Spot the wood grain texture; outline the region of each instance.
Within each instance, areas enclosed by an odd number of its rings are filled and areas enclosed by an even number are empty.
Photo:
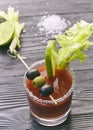
[[[24,86],[23,83],[23,79],[24,73],[26,69],[23,65],[18,59],[14,59],[8,56],[6,52],[7,51],[7,47],[0,47],[0,130],[55,130],[93,130],[93,47],[90,48],[87,53],[90,56],[82,66],[78,61],[73,62],[71,65],[74,71],[75,77],[75,84],[72,105],[72,109],[71,114],[66,122],[58,126],[54,127],[45,127],[38,124],[34,121],[30,114]],[[61,18],[65,18],[71,22],[72,24],[80,20],[81,19],[83,19],[89,22],[93,22],[93,0],[67,0],[69,1],[63,0],[19,0],[14,0],[16,1],[10,0],[0,0],[0,10],[8,11],[7,10],[8,6],[10,5],[14,7],[19,10],[20,14],[20,22],[24,22],[25,24],[25,28],[26,32],[22,34],[21,39],[22,47],[20,51],[20,54],[27,57],[26,61],[29,66],[35,61],[39,60],[44,58],[44,54],[46,43],[47,38],[45,33],[41,34],[37,26],[38,23],[41,17],[47,14],[56,14],[60,16]],[[93,40],[93,37],[91,37],[91,40]]]

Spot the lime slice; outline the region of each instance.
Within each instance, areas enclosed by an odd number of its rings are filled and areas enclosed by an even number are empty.
[[[46,69],[48,77],[53,77],[54,75],[55,61],[56,59],[52,56],[52,52],[57,52],[56,43],[56,41],[55,40],[51,40],[49,41],[48,42],[48,43],[46,47],[45,59]]]
[[[0,24],[0,46],[6,45],[7,44],[12,40],[14,32],[14,25],[10,22],[6,21],[8,22],[4,22]]]

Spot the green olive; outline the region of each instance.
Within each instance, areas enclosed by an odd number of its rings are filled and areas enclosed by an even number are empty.
[[[35,78],[34,78],[32,82],[35,88],[36,87],[37,88],[38,87],[42,87],[45,83],[46,81],[44,77],[43,76],[39,76]]]

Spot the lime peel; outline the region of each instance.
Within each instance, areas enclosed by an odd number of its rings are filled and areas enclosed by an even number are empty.
[[[14,11],[14,8],[13,7],[9,7],[8,10],[8,11],[6,14],[4,11],[0,11],[0,18],[2,18],[6,21],[12,23],[14,27],[14,31],[12,37],[12,39],[10,41],[6,40],[8,41],[4,43],[1,45],[6,45],[6,43],[9,44],[7,43],[11,43],[10,47],[9,48],[10,52],[13,53],[17,46],[19,49],[21,46],[20,41],[19,37],[20,39],[20,35],[24,27],[24,23],[19,23],[19,12],[18,11]],[[5,26],[5,30],[7,30],[8,31],[7,28],[7,26]],[[10,30],[12,27],[11,25]],[[11,32],[9,32],[7,32],[9,33]],[[2,35],[4,35],[3,33]]]
[[[14,24],[13,26],[12,22],[7,21],[0,24],[0,46],[2,46],[7,44],[12,40],[14,33]]]

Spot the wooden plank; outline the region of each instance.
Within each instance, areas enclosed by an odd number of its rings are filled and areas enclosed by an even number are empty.
[[[38,124],[34,121],[32,117],[30,117],[30,113],[26,96],[25,88],[23,86],[23,76],[26,69],[21,62],[17,59],[12,59],[12,58],[8,56],[6,52],[7,48],[1,48],[0,46],[0,130],[27,130],[25,129],[34,130],[50,130],[54,129],[59,130],[65,130],[69,129],[74,130],[92,130],[93,128],[93,86],[93,72],[93,50],[92,52],[93,48],[92,46],[87,53],[88,53],[89,57],[84,64],[85,65],[81,65],[78,61],[73,62],[71,65],[75,73],[75,78],[76,78],[73,97],[71,114],[67,121],[65,123],[55,127],[45,127]],[[22,1],[16,0],[17,1],[9,0],[4,0],[0,1],[0,10],[4,10],[6,11],[8,6],[10,5],[14,7],[20,11],[20,20],[21,22],[25,22],[25,29],[26,31],[21,38],[22,43],[22,47],[20,51],[20,54],[27,57],[26,61],[29,66],[35,61],[44,58],[44,55],[46,43],[47,38],[45,33],[41,34],[38,29],[37,25],[41,17],[47,14],[56,14],[60,16],[61,18],[65,18],[71,22],[72,24],[81,19],[87,20],[88,22],[92,22],[93,20],[93,0],[71,0],[67,1],[63,0],[51,0],[53,1],[47,0],[20,0]]]
[[[70,115],[67,121],[64,123],[58,126],[54,127],[48,127],[42,126],[38,124],[31,118],[30,119],[30,115],[27,113],[27,109],[23,108],[25,109],[19,109],[19,111],[16,111],[17,113],[15,113],[12,111],[14,113],[11,113],[15,115],[13,116],[7,114],[2,116],[0,116],[0,120],[2,117],[2,120],[0,121],[0,125],[3,129],[4,130],[12,130],[13,127],[14,129],[15,130],[19,130],[20,127],[20,130],[44,130],[42,129],[49,130],[63,130],[63,129],[65,130],[70,129],[75,130],[73,129],[78,130],[84,130],[82,129],[87,130],[92,130],[93,126],[93,114],[88,114],[74,115]],[[17,117],[16,115],[18,113]]]
[[[25,3],[25,0],[17,1],[19,0],[14,1],[10,0],[6,1],[8,0],[3,0],[5,1],[1,1],[0,6],[1,9],[6,10],[9,5],[12,6],[13,6],[19,9],[21,13],[22,16],[26,16],[30,15],[28,16],[42,15],[46,13],[47,12],[51,13],[49,14],[54,13],[59,14],[71,13],[75,12],[73,13],[89,12],[92,12],[93,10],[93,1],[91,0],[77,0],[79,1],[74,0],[70,0],[66,2],[63,0],[56,0],[58,1],[54,0],[50,1],[51,0],[27,0]]]

